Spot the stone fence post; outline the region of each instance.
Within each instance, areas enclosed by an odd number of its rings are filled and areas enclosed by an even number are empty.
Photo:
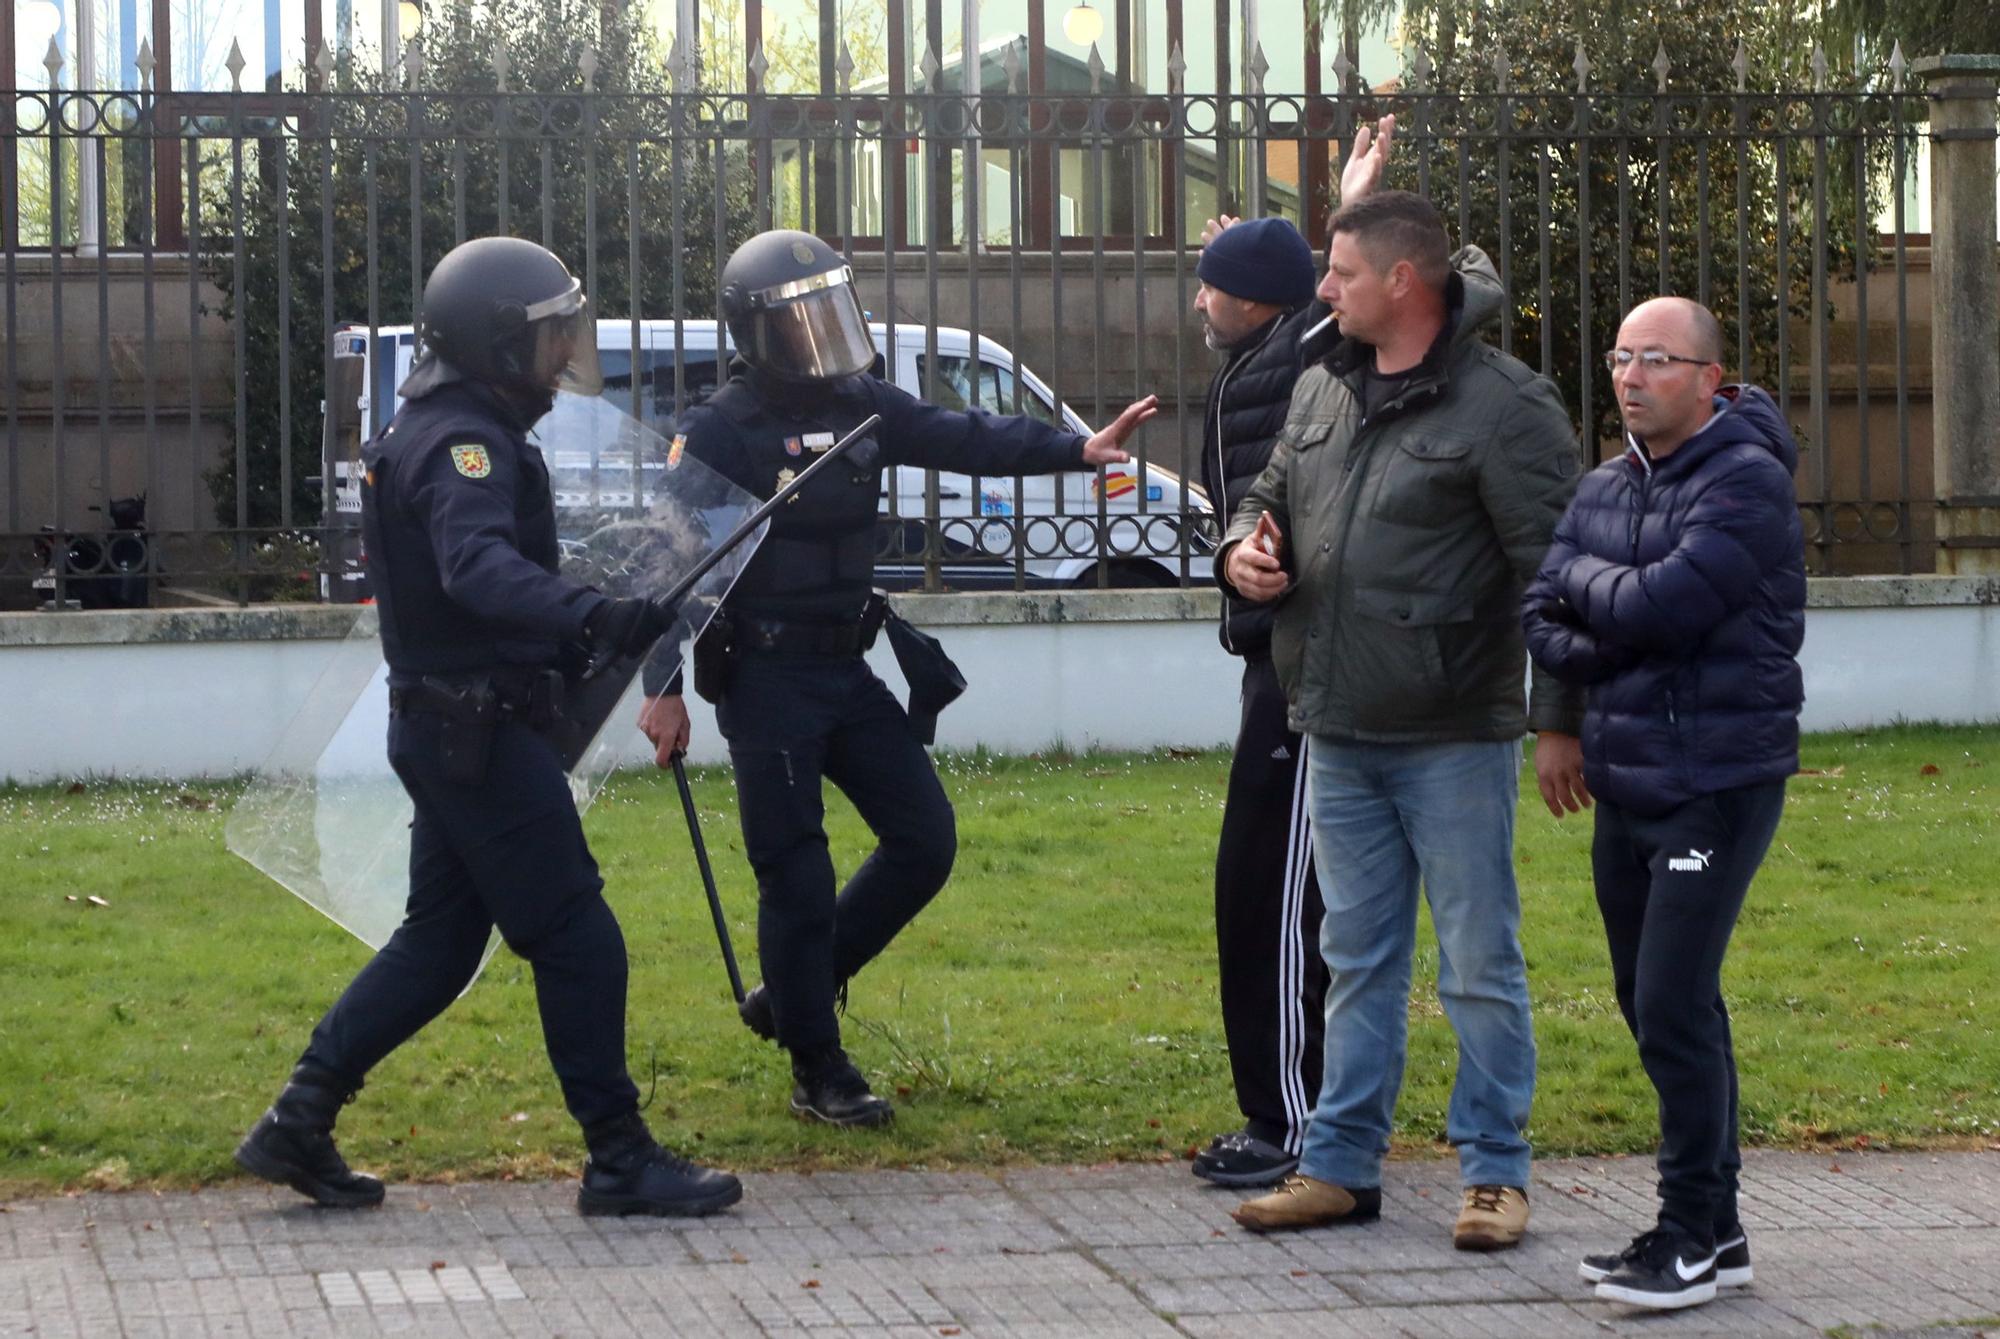
[[[2000,97],[2000,55],[1946,55],[1915,60],[1911,71],[1925,82],[1931,105],[1931,206],[1933,313],[1932,342],[1934,450],[1939,573],[1951,574],[2000,573],[2000,244],[1996,221],[1996,99]]]

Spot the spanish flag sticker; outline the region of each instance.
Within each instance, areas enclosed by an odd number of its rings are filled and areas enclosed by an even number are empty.
[[[454,445],[450,450],[452,462],[458,473],[470,479],[482,479],[488,477],[492,470],[492,464],[486,448],[479,444]]]
[[[683,457],[686,444],[686,434],[677,434],[672,439],[667,458],[667,466],[670,470],[678,467]]]

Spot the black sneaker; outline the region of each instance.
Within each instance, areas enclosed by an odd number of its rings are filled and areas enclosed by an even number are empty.
[[[1651,1310],[1670,1310],[1694,1306],[1713,1300],[1717,1289],[1717,1253],[1714,1246],[1695,1242],[1681,1232],[1670,1228],[1659,1228],[1639,1236],[1621,1256],[1618,1266],[1597,1283],[1594,1294],[1600,1299]]]
[[[1718,1288],[1734,1288],[1747,1286],[1754,1281],[1746,1237],[1739,1228],[1729,1239],[1718,1239],[1716,1270]]]
[[[1192,1171],[1195,1176],[1219,1186],[1232,1187],[1263,1187],[1277,1184],[1298,1167],[1299,1158],[1277,1146],[1253,1136],[1245,1129],[1216,1136],[1193,1160]]]
[[[1719,1289],[1746,1287],[1754,1281],[1746,1236],[1738,1229],[1733,1235],[1717,1241],[1716,1283]],[[1636,1242],[1621,1252],[1588,1255],[1579,1263],[1579,1275],[1588,1282],[1595,1283],[1607,1277],[1635,1256]]]
[[[873,1094],[863,1076],[836,1043],[793,1058],[795,1083],[790,1102],[792,1113],[802,1118],[845,1128],[879,1127],[893,1123],[894,1109],[888,1101]]]

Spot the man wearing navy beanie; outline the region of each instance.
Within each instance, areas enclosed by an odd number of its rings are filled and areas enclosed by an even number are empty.
[[[1322,912],[1304,800],[1303,740],[1286,727],[1286,703],[1271,660],[1272,609],[1230,597],[1225,600],[1220,633],[1224,649],[1244,659],[1240,722],[1219,841],[1215,893],[1221,1007],[1243,1128],[1219,1135],[1194,1158],[1194,1175],[1223,1186],[1258,1187],[1274,1184],[1296,1167],[1307,1120],[1321,1084],[1326,970],[1317,945]],[[1328,313],[1312,296],[1318,280],[1313,249],[1290,222],[1274,218],[1239,220],[1210,220],[1195,273],[1202,282],[1194,304],[1209,346],[1227,355],[1208,392],[1201,454],[1202,478],[1211,501],[1224,521],[1268,463],[1304,361],[1300,335]]]

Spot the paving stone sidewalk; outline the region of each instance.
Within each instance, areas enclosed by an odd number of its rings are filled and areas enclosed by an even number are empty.
[[[1594,1301],[1574,1271],[1580,1253],[1621,1244],[1652,1215],[1651,1164],[1643,1159],[1545,1161],[1536,1166],[1533,1234],[1516,1252],[1462,1256],[1449,1248],[1456,1170],[1445,1162],[1391,1164],[1380,1223],[1264,1238],[1243,1233],[1226,1216],[1240,1196],[1201,1186],[1183,1164],[969,1173],[753,1175],[737,1209],[704,1221],[582,1219],[572,1211],[572,1184],[394,1185],[382,1210],[342,1213],[315,1210],[288,1193],[248,1187],[185,1194],[95,1194],[0,1204],[0,1335],[71,1336],[666,1335],[1101,1336],[1466,1336],[1894,1334],[2000,1334],[2000,1154],[1755,1154],[1743,1181],[1756,1284],[1686,1313],[1642,1316]]]

